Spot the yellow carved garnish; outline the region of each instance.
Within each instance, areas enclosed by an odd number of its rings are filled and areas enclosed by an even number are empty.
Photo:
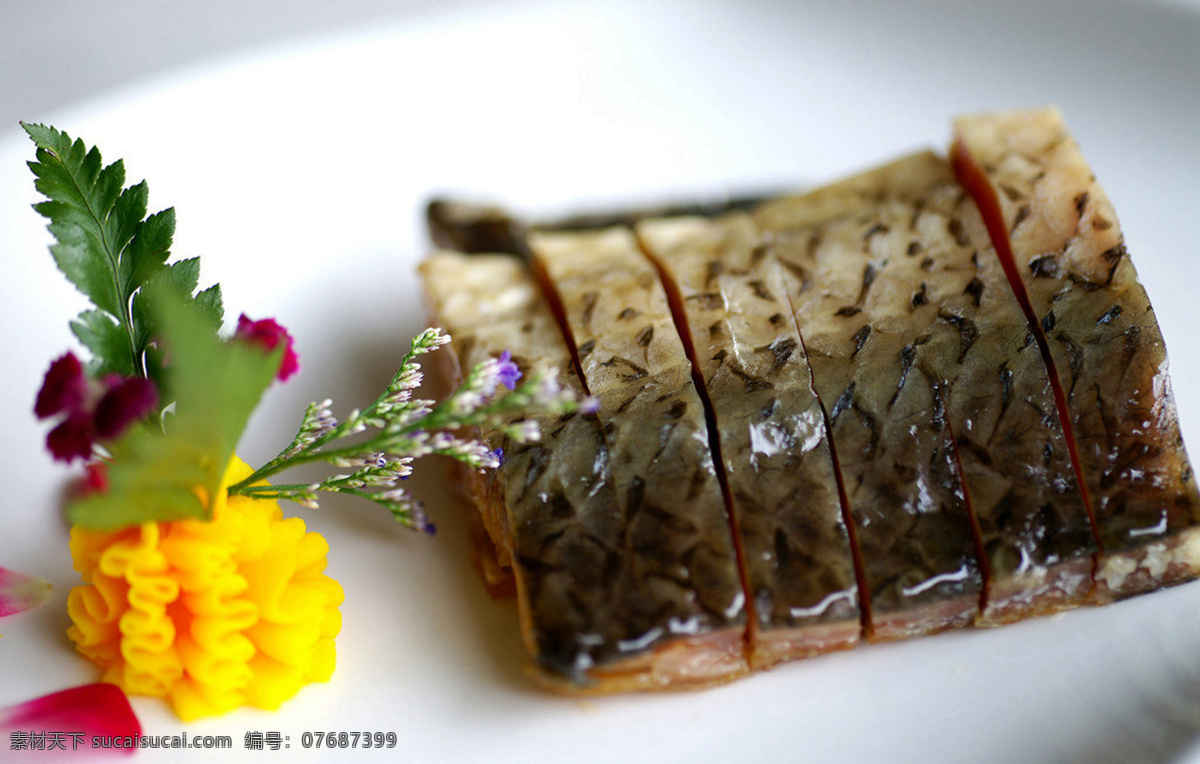
[[[334,639],[341,627],[342,586],[324,574],[328,545],[318,533],[307,532],[301,518],[284,518],[277,502],[240,496],[226,497],[223,489],[212,505],[212,519],[150,522],[112,532],[73,528],[70,545],[75,564],[85,583],[72,591],[67,604],[73,625],[67,633],[81,653],[104,669],[103,680],[120,686],[128,693],[166,698],[183,720],[221,713],[245,704],[273,710],[308,682],[329,680],[335,661]],[[251,475],[251,469],[235,457],[225,476],[225,486]]]

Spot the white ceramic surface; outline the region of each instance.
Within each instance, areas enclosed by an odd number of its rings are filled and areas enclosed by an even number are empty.
[[[177,255],[203,257],[202,283],[221,282],[229,315],[275,316],[297,335],[303,375],[268,394],[239,451],[259,463],[287,440],[304,403],[330,395],[342,411],[368,400],[385,381],[423,318],[413,267],[427,248],[420,220],[423,201],[436,192],[458,192],[538,213],[819,183],[912,149],[945,146],[952,116],[961,111],[1059,103],[1122,218],[1128,243],[1165,331],[1186,439],[1200,450],[1200,353],[1190,312],[1200,278],[1196,134],[1200,134],[1200,10],[1192,3],[1123,3],[1110,0],[1016,0],[1006,3],[750,2],[517,3],[433,13],[287,47],[259,49],[159,75],[48,116],[56,125],[126,162],[129,178],[149,180],[152,209],[178,208]],[[438,470],[426,468],[414,481],[442,532],[433,540],[405,532],[373,505],[327,500],[319,512],[290,507],[331,542],[329,570],[347,589],[337,671],[331,683],[309,686],[277,713],[243,711],[185,726],[155,699],[134,699],[135,708],[150,734],[232,735],[234,751],[142,752],[145,761],[278,761],[703,762],[715,761],[936,762],[1162,761],[1178,756],[1200,728],[1200,586],[1190,585],[1114,605],[987,631],[968,631],[808,660],[708,692],[578,700],[545,694],[528,683],[512,603],[490,601],[471,569],[464,522],[439,501]],[[66,594],[75,582],[57,506],[68,472],[50,461],[30,409],[48,361],[74,345],[66,324],[83,303],[54,268],[27,169],[33,147],[14,126],[0,129],[0,309],[1,349],[0,565],[49,578],[56,590],[46,606],[0,623],[0,706],[97,678],[64,637]],[[401,745],[392,752],[303,750],[304,731],[396,731]],[[248,731],[277,731],[288,737],[291,755],[242,749]]]

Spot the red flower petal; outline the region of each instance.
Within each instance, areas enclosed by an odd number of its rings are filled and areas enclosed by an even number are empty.
[[[84,399],[86,391],[86,383],[81,363],[72,353],[68,352],[53,362],[47,372],[36,399],[34,413],[40,419],[48,417],[65,410],[69,411],[78,408]]]
[[[150,380],[140,377],[134,377],[123,379],[109,380],[110,388],[99,400],[93,418],[96,433],[100,438],[109,439],[117,436],[130,424],[152,411],[157,401],[157,390]]]
[[[299,370],[298,357],[294,350],[294,341],[286,329],[271,318],[253,321],[244,314],[240,314],[235,336],[260,346],[269,351],[273,350],[283,341],[285,348],[277,378],[281,381],[285,381]]]
[[[103,493],[107,491],[109,484],[107,472],[107,462],[103,461],[95,461],[85,465],[85,480],[83,486],[84,494],[95,493]]]
[[[0,567],[0,617],[19,613],[36,606],[46,599],[51,590],[50,584],[42,579]]]
[[[58,751],[91,751],[93,736],[124,738],[141,737],[141,726],[124,693],[113,684],[97,683],[64,690],[0,710],[0,729],[9,729],[9,749],[28,753],[51,750],[51,744]],[[136,748],[122,748],[123,752],[132,755]]]
[[[69,462],[76,458],[87,458],[91,456],[94,437],[91,426],[91,419],[86,412],[78,411],[73,413],[48,433],[46,443],[55,459]]]

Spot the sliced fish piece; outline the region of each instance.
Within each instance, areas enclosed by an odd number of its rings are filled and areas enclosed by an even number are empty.
[[[624,505],[613,481],[607,441],[596,417],[580,415],[534,417],[543,433],[542,441],[521,445],[485,433],[506,454],[502,466],[486,475],[470,472],[476,498],[494,540],[513,569],[524,637],[542,681],[567,690],[605,692],[711,682],[710,657],[686,639],[668,645],[651,637],[668,632],[669,616],[683,613],[675,590],[646,580],[645,575],[667,552],[653,539],[642,540],[642,548],[631,548]],[[436,254],[421,266],[435,318],[452,335],[452,348],[462,369],[507,350],[525,372],[536,366],[560,370],[562,382],[582,392],[568,348],[535,280],[520,259],[499,255]],[[740,637],[733,649],[741,656]]]
[[[749,642],[751,667],[767,667],[786,660],[855,646],[861,631],[856,574],[825,423],[778,264],[765,258],[756,227],[747,215],[731,215],[712,221],[694,216],[647,221],[636,227],[643,248],[662,268],[679,297],[678,305],[714,414],[733,513],[738,529],[753,608]]]
[[[978,202],[1013,285],[1025,303],[1030,323],[1055,368],[1062,419],[1073,434],[1080,476],[1089,499],[1102,549],[1096,580],[1095,599],[1105,601],[1180,582],[1200,574],[1200,498],[1179,429],[1162,336],[1148,298],[1131,263],[1114,210],[1055,108],[967,116],[957,120],[954,158],[959,176]]]
[[[1079,606],[1090,594],[1096,541],[1056,408],[1048,370],[991,244],[977,207],[955,179],[948,160],[924,152],[898,162],[894,171],[903,173],[913,196],[907,225],[875,233],[870,246],[881,264],[872,288],[908,301],[913,317],[934,318],[917,339],[944,351],[924,353],[921,360],[931,375],[947,384],[946,418],[955,437],[957,453],[982,548],[987,592],[978,623],[992,625]]]
[[[916,204],[926,190],[922,177],[911,177],[904,162],[805,195],[766,203],[753,214],[758,227],[771,237],[770,250],[786,270],[791,302],[811,365],[816,390],[826,408],[862,562],[870,619],[867,638],[877,640],[905,638],[972,623],[978,613],[983,579],[972,523],[946,412],[947,381],[936,372],[940,357],[950,352],[958,337],[934,330],[939,308],[932,303],[914,304],[912,286],[896,278],[879,278],[896,258],[906,257],[907,237],[899,250],[895,241],[915,217]]]
[[[536,285],[516,258],[490,255],[472,258],[445,250],[434,254],[419,266],[424,283],[429,312],[435,324],[443,327],[452,336],[451,353],[436,353],[431,358],[440,364],[440,378],[451,389],[461,383],[464,371],[506,350],[516,353],[513,359],[523,370],[538,366],[555,370],[568,384],[572,383],[570,358],[552,316],[546,310]],[[506,569],[512,566],[511,534],[502,487],[496,484],[499,474],[467,471],[467,482],[470,489],[488,494],[488,499],[477,502],[487,534],[493,545],[497,563]],[[504,448],[504,436],[496,432],[475,433],[492,448]],[[511,473],[525,464],[510,458],[503,472]],[[524,353],[515,352],[520,345],[526,349]]]
[[[597,414],[611,449],[613,478],[626,515],[620,545],[642,598],[628,603],[634,612],[624,617],[642,625],[643,631],[626,639],[632,653],[675,648],[693,665],[682,667],[697,680],[726,680],[747,671],[744,643],[746,606],[733,535],[710,446],[705,413],[658,274],[641,253],[629,229],[618,228],[589,233],[531,234],[527,244],[560,305],[588,390],[601,403]]]

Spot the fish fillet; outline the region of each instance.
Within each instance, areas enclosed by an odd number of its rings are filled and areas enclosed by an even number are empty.
[[[1168,374],[1165,346],[1151,305],[1132,264],[1113,208],[1055,108],[967,116],[957,120],[954,154],[959,176],[979,201],[1014,286],[1025,298],[1031,321],[1056,371],[1066,421],[1073,433],[1082,482],[1090,502],[1102,550],[1094,597],[1103,602],[1186,580],[1200,574],[1200,500],[1180,432]]]

